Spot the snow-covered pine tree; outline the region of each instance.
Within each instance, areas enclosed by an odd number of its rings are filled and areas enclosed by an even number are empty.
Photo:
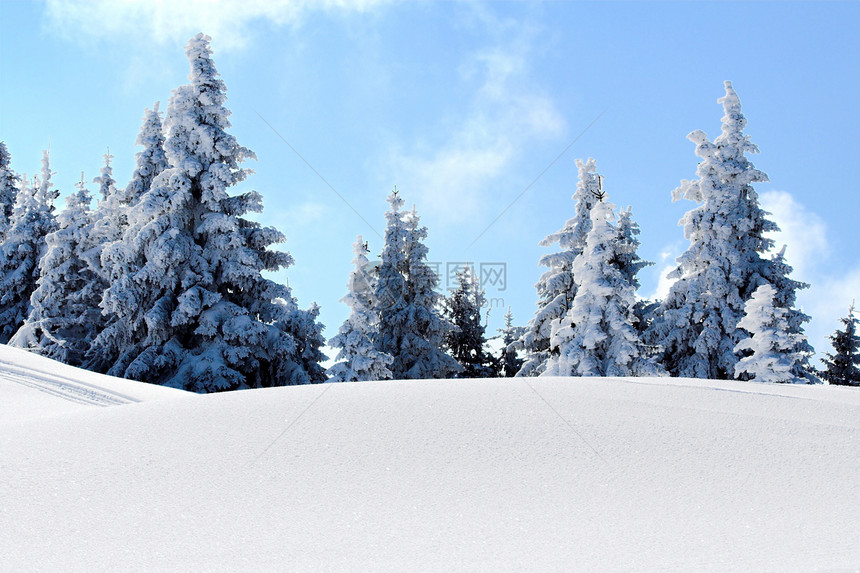
[[[130,209],[138,203],[142,195],[149,190],[154,178],[168,167],[164,149],[164,137],[158,101],[151,110],[147,109],[136,142],[144,149],[136,154],[136,166],[130,182],[123,188],[114,188],[105,200],[99,203],[94,222],[90,249],[84,255],[92,270],[100,275],[101,279],[110,284],[121,281],[128,281],[129,276],[144,266],[143,252],[135,249],[132,244],[124,242],[123,237],[129,226],[128,215]],[[117,316],[111,312],[103,312],[103,324],[97,344],[92,346],[85,365],[89,369],[104,372],[115,365],[119,357],[119,352],[132,342],[127,321],[119,321]]]
[[[822,359],[825,367],[820,376],[830,384],[839,385],[860,386],[860,335],[858,335],[858,320],[854,315],[854,304],[852,300],[847,317],[840,319],[846,329],[836,331],[830,337],[834,352],[831,354],[826,352],[826,358]]]
[[[4,241],[10,227],[17,195],[21,179],[11,168],[11,157],[4,142],[0,142],[0,245]]]
[[[632,207],[628,207],[619,211],[617,226],[617,254],[615,263],[619,270],[636,292],[640,287],[638,273],[644,268],[654,265],[654,262],[644,260],[638,255],[640,227],[632,216]],[[653,317],[652,315],[657,306],[654,302],[647,300],[637,300],[633,308],[635,319],[634,325],[641,338],[645,333]]]
[[[130,273],[112,283],[103,300],[104,309],[126,325],[116,329],[126,337],[124,351],[109,373],[200,392],[209,392],[241,388],[324,382],[325,372],[320,366],[322,338],[315,305],[306,311],[299,310],[289,288],[262,277],[262,271],[274,271],[292,264],[290,254],[268,250],[270,245],[284,241],[284,236],[274,228],[264,228],[241,215],[262,210],[262,197],[253,191],[230,197],[226,190],[244,180],[248,172],[239,165],[255,155],[228,133],[230,112],[224,107],[226,88],[211,59],[210,37],[200,33],[190,40],[185,50],[191,65],[190,84],[175,89],[171,97],[164,123],[166,131],[166,154],[170,167],[159,174],[137,204],[129,212],[129,225],[123,240],[131,246],[131,259],[120,264],[128,266]],[[105,341],[100,335],[95,344],[115,345],[123,340],[120,335]],[[144,261],[138,269],[134,261]]]
[[[53,203],[59,194],[53,187],[48,152],[43,151],[41,177],[35,177],[32,188],[24,177],[22,186],[17,195],[10,228],[0,249],[0,343],[7,343],[23,324],[30,312],[30,297],[36,288],[39,275],[39,262],[46,249],[45,237],[56,229]]]
[[[633,310],[635,303],[635,290],[628,277],[629,267],[622,272],[618,262],[630,257],[629,245],[620,243],[618,229],[615,225],[614,205],[605,201],[600,201],[592,207],[590,216],[592,224],[583,251],[575,258],[572,269],[577,283],[577,294],[570,310],[563,317],[552,322],[551,346],[559,348],[559,354],[550,356],[543,376],[651,376],[661,374],[661,370],[652,359],[643,352],[643,345],[634,325],[636,320]]]
[[[391,379],[392,374],[389,368],[392,361],[392,357],[379,351],[374,346],[374,339],[378,332],[378,317],[374,309],[374,294],[375,280],[367,257],[368,249],[360,234],[354,245],[354,268],[350,275],[347,295],[340,300],[350,307],[350,314],[339,329],[339,333],[329,340],[329,346],[340,349],[336,359],[337,363],[327,370],[331,382],[341,382]]]
[[[786,246],[784,246],[770,258],[770,264],[764,267],[764,276],[776,291],[774,300],[774,304],[781,309],[785,309],[786,333],[796,335],[795,340],[797,345],[793,350],[797,355],[797,359],[793,362],[792,373],[796,377],[805,379],[808,383],[820,383],[810,360],[815,352],[804,333],[804,325],[812,318],[796,307],[796,291],[809,288],[810,284],[793,280],[789,276],[794,269],[787,263],[785,256]]]
[[[39,263],[40,274],[36,288],[30,299],[31,309],[27,320],[10,341],[11,345],[22,347],[59,361],[76,366],[81,365],[84,357],[97,333],[101,315],[98,305],[102,294],[99,281],[82,257],[82,251],[88,241],[87,236],[92,226],[91,196],[86,187],[82,173],[81,181],[77,185],[77,192],[67,197],[67,207],[57,215],[57,229],[46,236],[46,251]]]
[[[722,134],[711,143],[702,131],[695,131],[687,136],[696,146],[696,154],[702,159],[697,168],[698,180],[685,180],[673,192],[673,200],[684,198],[700,203],[698,207],[688,212],[681,221],[691,245],[678,259],[679,265],[669,278],[677,278],[661,307],[649,333],[650,342],[663,348],[662,362],[672,376],[718,379],[733,379],[738,358],[732,350],[747,334],[737,326],[743,314],[744,304],[759,285],[765,282],[768,262],[760,255],[772,247],[773,241],[763,235],[779,229],[759,206],[753,183],[768,181],[766,174],[754,168],[745,153],[756,153],[758,149],[743,132],[746,122],[738,97],[728,80],[725,84],[726,95],[717,101],[723,105]]]
[[[591,228],[590,212],[601,193],[601,178],[596,172],[596,161],[590,157],[586,162],[576,161],[579,174],[577,188],[572,198],[575,202],[575,213],[573,218],[569,219],[561,230],[546,237],[539,245],[548,247],[557,243],[560,251],[545,255],[540,259],[539,264],[550,268],[540,278],[535,285],[538,295],[537,310],[534,317],[528,324],[521,338],[513,344],[512,350],[525,352],[525,361],[517,376],[538,376],[543,372],[550,356],[558,354],[559,348],[551,348],[551,322],[565,316],[570,308],[576,295],[576,285],[572,273],[573,260],[583,251],[587,234]]]
[[[525,328],[521,326],[514,326],[513,321],[513,317],[510,306],[504,317],[505,325],[503,329],[499,329],[499,334],[502,339],[502,344],[501,354],[498,361],[499,369],[499,375],[505,377],[513,377],[519,372],[522,367],[524,360],[520,358],[512,346],[512,344],[522,336]]]
[[[484,334],[485,328],[481,320],[482,308],[485,304],[485,295],[470,265],[465,265],[456,275],[458,285],[445,300],[445,316],[454,327],[445,338],[445,345],[450,354],[458,363],[462,369],[457,376],[465,378],[483,378],[492,377],[494,373],[493,358],[485,350],[486,340]]]
[[[402,209],[404,202],[396,189],[386,197],[391,208],[385,213],[386,225],[383,248],[374,291],[374,306],[378,319],[378,330],[375,340],[375,348],[381,353],[391,356],[393,361],[390,367],[393,376],[402,375],[404,370],[399,364],[404,333],[409,328],[406,310],[406,274],[408,269],[405,252],[406,230]]]
[[[789,332],[788,323],[788,310],[777,305],[778,292],[771,284],[763,284],[754,291],[753,296],[745,303],[745,314],[737,326],[746,330],[751,336],[741,340],[735,347],[735,353],[742,357],[735,366],[735,377],[749,377],[758,382],[783,383],[807,383],[806,378],[795,376],[794,371],[798,370],[798,364],[804,357],[795,351],[804,335]]]
[[[399,355],[394,357],[392,371],[395,378],[417,379],[438,378],[447,378],[460,371],[460,367],[456,360],[444,352],[446,335],[455,327],[442,316],[441,309],[442,296],[437,290],[439,278],[426,262],[428,250],[424,242],[427,236],[427,227],[422,225],[414,206],[412,211],[404,217],[405,234],[404,247],[406,270],[405,292],[406,306],[405,311],[407,328],[403,333]]]

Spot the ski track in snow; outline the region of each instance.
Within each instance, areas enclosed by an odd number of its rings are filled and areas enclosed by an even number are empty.
[[[102,407],[119,405],[138,402],[136,399],[67,377],[42,371],[28,370],[0,360],[0,378],[19,384],[74,403]]]

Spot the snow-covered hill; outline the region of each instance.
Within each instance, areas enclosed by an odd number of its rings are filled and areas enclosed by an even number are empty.
[[[87,373],[0,346],[0,571],[75,570],[571,571],[580,570],[689,571],[791,571],[860,570],[860,392],[852,388],[784,386],[675,379],[536,379],[382,382],[306,386],[199,396]]]

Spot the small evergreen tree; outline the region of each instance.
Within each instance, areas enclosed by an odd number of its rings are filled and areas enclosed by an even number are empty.
[[[4,241],[11,225],[17,195],[21,179],[11,168],[11,157],[4,142],[0,142],[0,245]]]
[[[393,358],[375,349],[373,341],[377,334],[378,318],[375,312],[373,295],[375,283],[367,256],[368,250],[360,234],[354,246],[355,259],[353,259],[354,269],[351,273],[348,284],[348,293],[340,300],[350,307],[350,315],[339,329],[339,333],[329,341],[329,346],[340,349],[337,358],[338,362],[327,370],[331,382],[341,382],[391,379],[392,374],[389,368]]]
[[[600,200],[591,210],[591,228],[587,236],[585,248],[575,259],[572,268],[577,284],[577,295],[571,308],[564,317],[553,321],[551,345],[559,348],[559,354],[551,356],[543,376],[637,376],[660,375],[660,368],[642,350],[643,345],[634,326],[635,289],[630,282],[627,267],[623,272],[618,262],[629,258],[628,245],[619,242],[619,232],[614,223],[615,217],[613,204]]]
[[[826,352],[826,358],[821,360],[825,366],[825,370],[821,372],[821,377],[831,384],[837,385],[860,386],[860,336],[858,336],[858,320],[854,315],[854,304],[852,300],[847,317],[840,319],[845,328],[841,331],[837,330],[830,338],[834,350],[832,354]]]
[[[525,327],[517,326],[513,326],[513,317],[510,306],[504,316],[505,324],[504,329],[499,329],[499,335],[501,336],[503,345],[498,362],[499,368],[498,375],[506,377],[513,377],[519,372],[522,367],[524,360],[519,357],[515,348],[515,343],[523,334]]]
[[[10,228],[0,249],[0,343],[6,344],[23,324],[30,311],[30,298],[37,285],[39,274],[38,264],[46,249],[45,237],[56,229],[53,202],[59,194],[53,189],[48,152],[43,151],[41,177],[34,178],[33,187],[29,186],[25,177],[23,185],[17,195]]]
[[[586,162],[576,161],[579,173],[577,188],[572,197],[575,202],[575,214],[561,230],[546,237],[539,245],[546,246],[558,245],[561,251],[544,255],[538,263],[549,268],[535,284],[538,296],[538,309],[519,340],[515,343],[513,349],[524,352],[527,358],[517,376],[539,376],[544,370],[551,355],[558,355],[559,349],[551,346],[551,323],[565,316],[572,305],[577,291],[572,269],[573,261],[583,250],[588,232],[591,228],[590,211],[602,193],[600,176],[596,172],[596,161],[590,157]]]
[[[797,359],[793,361],[792,373],[795,377],[804,379],[809,383],[820,383],[810,360],[815,352],[804,333],[804,324],[812,319],[796,307],[796,291],[809,288],[809,284],[793,280],[789,276],[793,269],[785,260],[786,245],[771,257],[770,264],[764,267],[764,278],[775,288],[774,305],[785,310],[785,332],[794,336],[796,346],[792,349]]]
[[[777,290],[769,284],[763,284],[757,288],[745,305],[745,315],[737,326],[746,330],[751,336],[740,341],[735,348],[735,354],[751,353],[739,360],[735,367],[735,375],[739,377],[749,377],[758,382],[783,383],[806,382],[805,378],[800,378],[793,373],[797,370],[797,363],[802,360],[802,355],[795,351],[798,346],[798,340],[803,335],[789,332],[787,315],[789,311],[776,305]]]
[[[758,149],[743,132],[746,122],[739,99],[730,82],[725,82],[726,95],[717,101],[723,105],[722,134],[711,143],[702,131],[694,131],[688,137],[696,146],[696,153],[702,160],[697,169],[698,180],[683,182],[673,193],[674,201],[683,197],[701,204],[682,218],[686,237],[691,241],[688,250],[678,259],[679,265],[670,277],[678,279],[663,302],[649,333],[650,342],[663,348],[662,362],[672,376],[719,379],[733,379],[738,358],[732,351],[747,334],[737,326],[743,314],[744,303],[765,279],[768,262],[761,257],[774,243],[763,235],[778,228],[760,207],[752,183],[768,181],[766,174],[756,169],[746,157],[746,153],[756,153]]]
[[[466,378],[484,378],[493,376],[493,359],[485,350],[485,327],[481,321],[481,310],[485,303],[485,296],[470,266],[466,265],[457,274],[458,285],[445,300],[446,318],[455,326],[446,337],[446,348],[462,369],[459,376]]]
[[[80,365],[96,334],[101,316],[98,306],[101,296],[98,279],[81,257],[92,224],[91,197],[84,181],[82,172],[81,182],[77,184],[78,191],[67,197],[67,207],[57,215],[58,228],[46,236],[46,251],[39,264],[40,272],[37,287],[30,298],[31,309],[27,320],[10,341],[11,345],[22,347],[59,361],[76,366]]]

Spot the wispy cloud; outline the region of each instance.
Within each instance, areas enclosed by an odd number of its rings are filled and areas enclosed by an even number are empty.
[[[314,10],[363,12],[386,0],[186,0],[179,2],[163,0],[48,0],[46,4],[46,26],[52,32],[72,40],[110,39],[146,39],[160,44],[184,42],[194,34],[201,31],[218,38],[220,50],[242,47],[251,38],[250,24],[264,21],[277,26],[296,24],[305,12]]]
[[[495,35],[500,36],[498,43],[468,55],[459,70],[461,82],[478,84],[461,117],[446,122],[461,125],[438,145],[427,151],[417,144],[394,150],[389,160],[395,180],[408,183],[422,210],[444,215],[447,221],[456,223],[470,219],[484,209],[489,188],[521,155],[526,147],[536,139],[560,136],[566,131],[566,123],[552,100],[530,78],[530,55],[534,32],[525,25],[514,28],[507,24],[481,18],[481,24],[494,27]]]

